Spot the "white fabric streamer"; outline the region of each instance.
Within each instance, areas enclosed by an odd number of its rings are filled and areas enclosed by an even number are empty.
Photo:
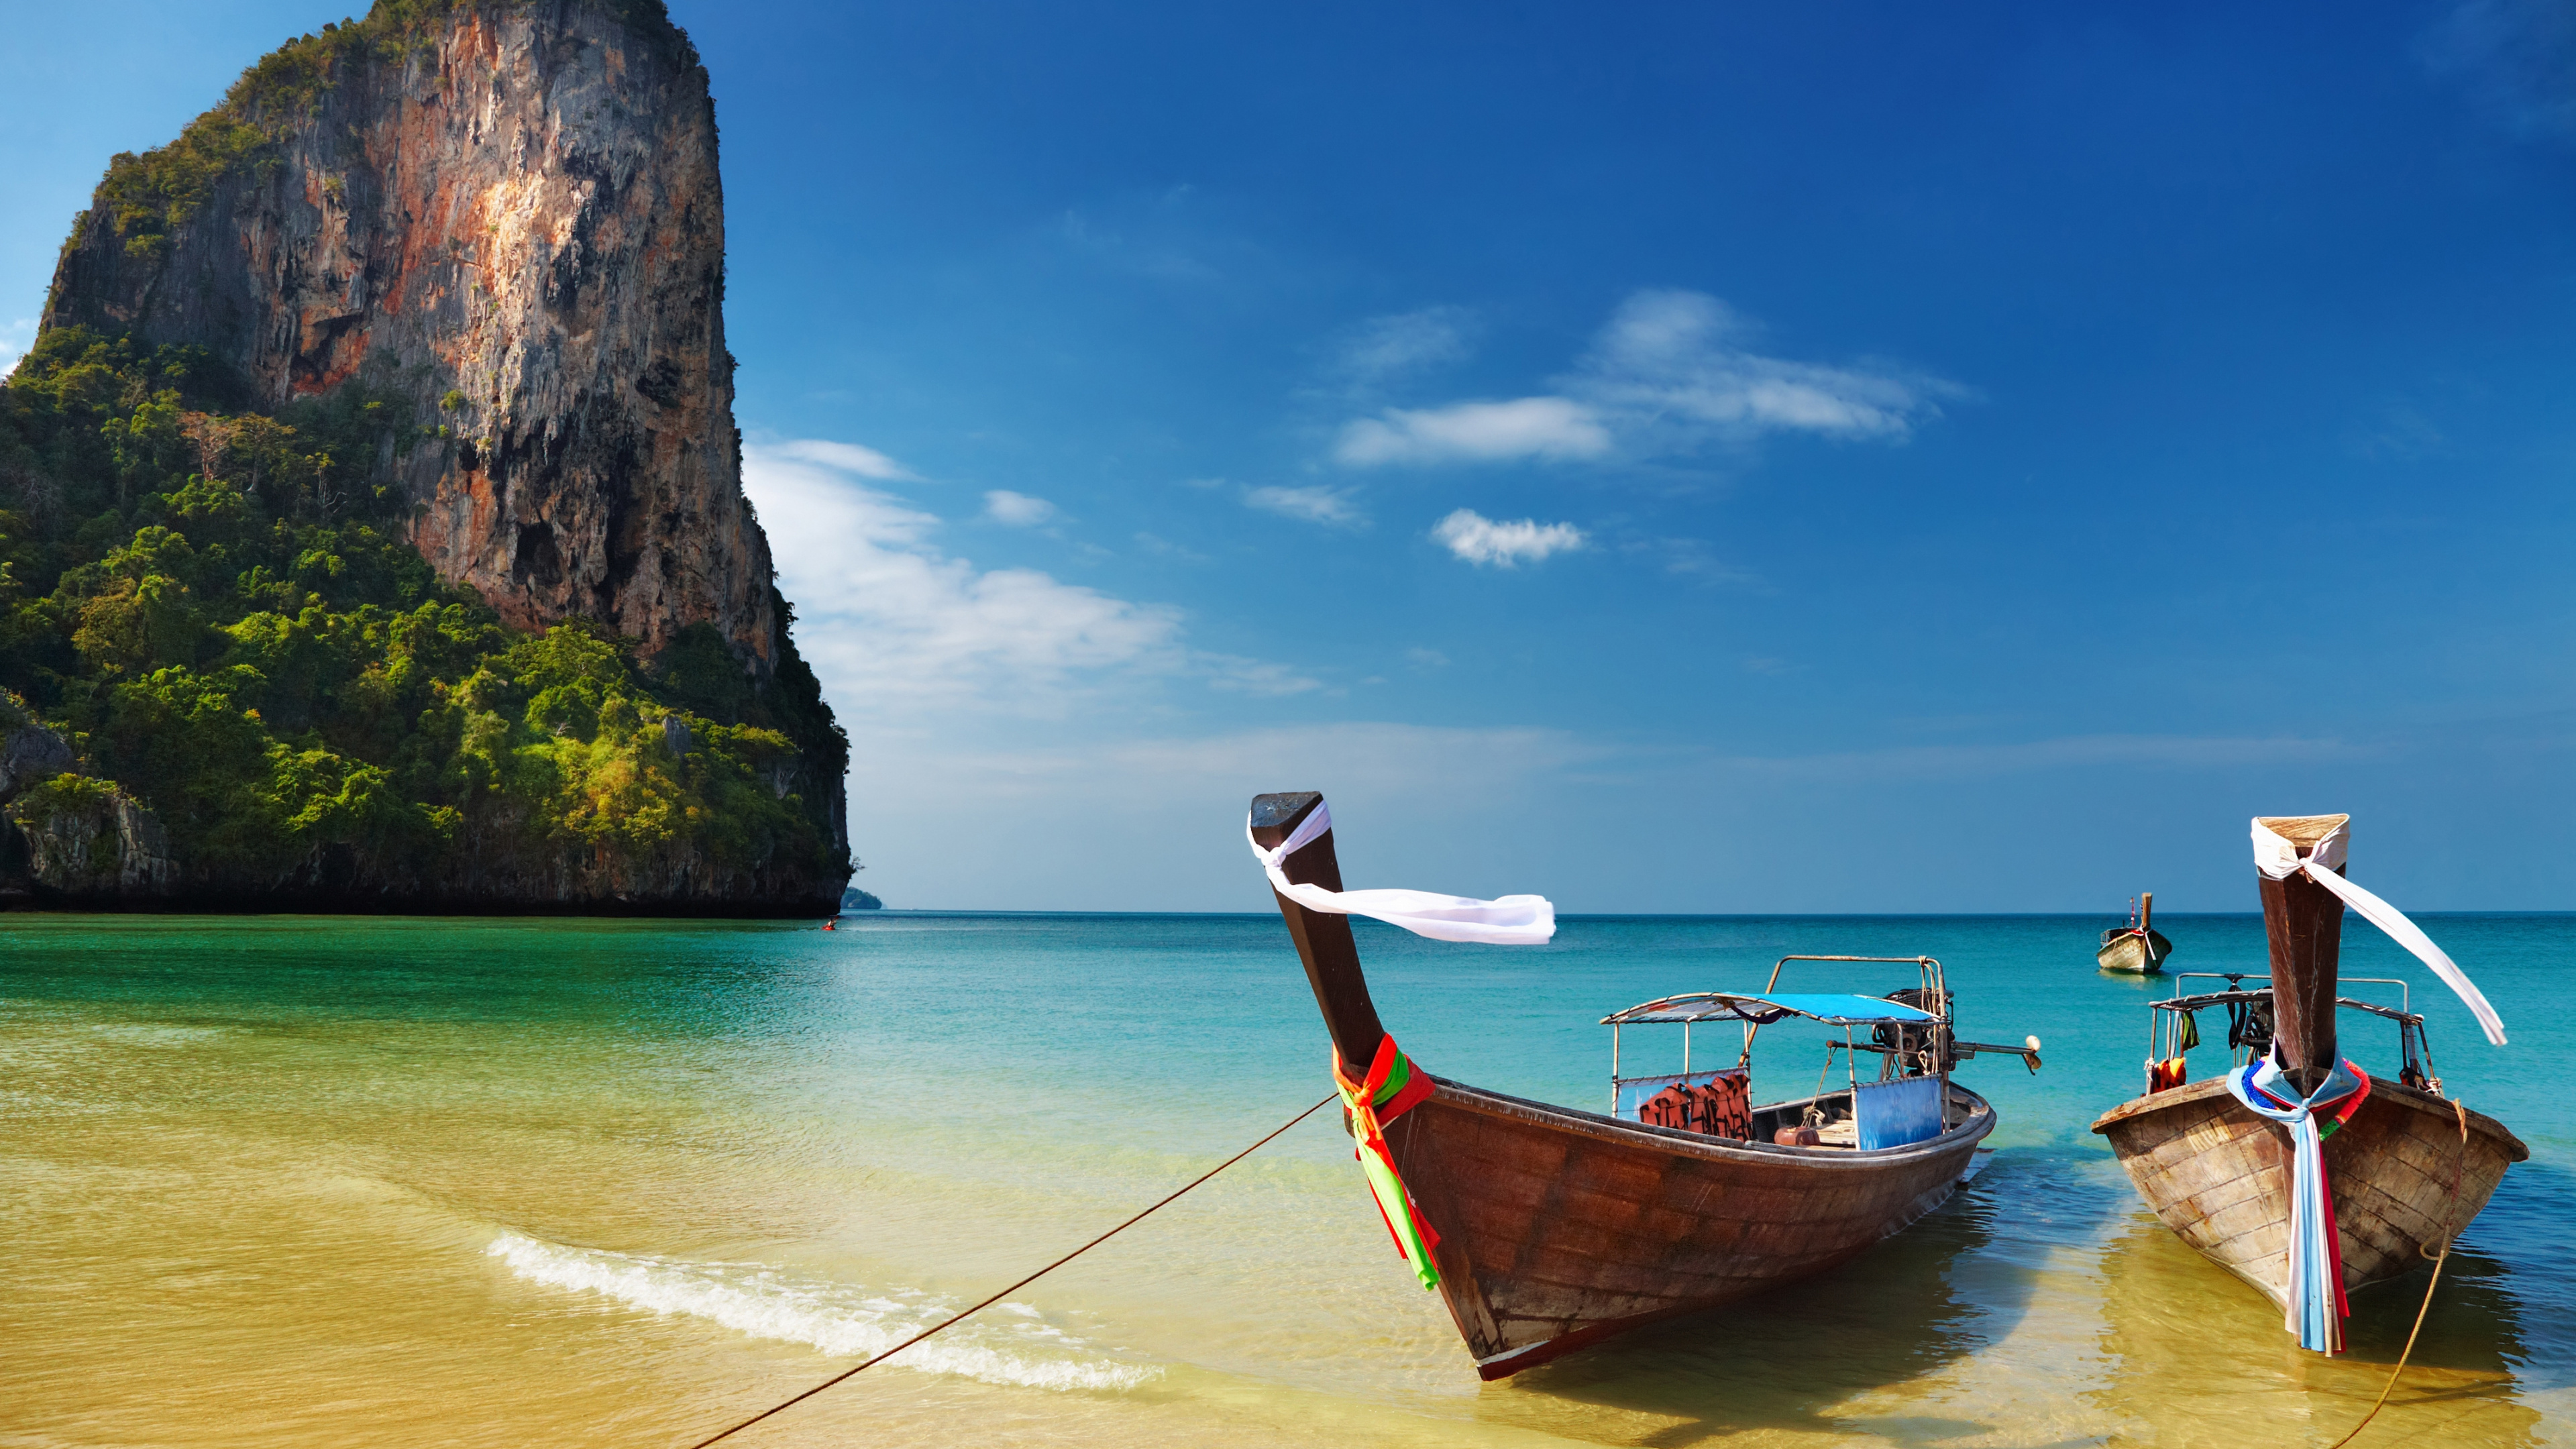
[[[2349,821],[2337,825],[2314,845],[2308,857],[2301,858],[2297,845],[2256,818],[2252,823],[2252,842],[2257,869],[2268,879],[2282,880],[2302,870],[2422,961],[2453,990],[2470,1009],[2492,1045],[2505,1045],[2506,1037],[2497,1013],[2467,975],[2402,913],[2376,895],[2348,881],[2334,869],[2345,861],[2349,837]]]
[[[1387,922],[1427,938],[1450,941],[1510,945],[1546,944],[1556,930],[1552,903],[1537,895],[1512,895],[1489,901],[1402,889],[1379,889],[1332,892],[1315,885],[1289,883],[1281,866],[1290,855],[1332,828],[1328,811],[1321,801],[1276,849],[1265,850],[1251,836],[1251,819],[1247,815],[1247,840],[1275,890],[1308,909],[1329,914],[1362,915]]]

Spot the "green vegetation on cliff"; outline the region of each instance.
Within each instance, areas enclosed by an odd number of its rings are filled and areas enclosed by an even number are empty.
[[[653,660],[580,620],[535,635],[509,628],[470,592],[444,584],[401,536],[405,499],[371,480],[399,454],[449,444],[400,403],[353,384],[270,416],[229,408],[225,382],[200,348],[138,346],[76,327],[48,331],[0,389],[0,688],[0,717],[27,711],[70,742],[76,769],[21,793],[9,813],[23,825],[115,787],[159,817],[178,867],[198,891],[354,878],[403,894],[407,883],[467,879],[501,861],[533,875],[558,862],[685,860],[701,871],[781,873],[836,881],[845,864],[825,805],[789,787],[813,781],[818,798],[843,773],[847,745],[782,628],[775,673],[757,684],[714,631],[701,625]]]

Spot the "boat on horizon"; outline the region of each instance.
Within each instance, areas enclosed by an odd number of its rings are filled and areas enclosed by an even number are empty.
[[[1949,1076],[1957,1060],[1991,1052],[2017,1056],[2037,1070],[2039,1042],[2011,1048],[1955,1039],[1951,996],[1939,961],[1926,957],[1782,957],[1761,992],[1692,992],[1612,1012],[1611,1110],[1605,1113],[1529,1100],[1430,1074],[1398,1050],[1374,1008],[1347,916],[1355,910],[1446,939],[1535,943],[1553,932],[1552,908],[1535,896],[1483,902],[1397,891],[1344,892],[1321,794],[1283,793],[1255,797],[1247,824],[1331,1038],[1334,1072],[1361,1161],[1391,1235],[1418,1279],[1441,1294],[1481,1378],[1495,1380],[1646,1324],[1707,1310],[1847,1262],[1944,1204],[1973,1173],[1980,1143],[1996,1126],[1995,1108]],[[1826,1051],[1847,1069],[1841,1087],[1754,1106],[1749,1063],[1759,1028],[1795,1018],[1843,1033]],[[1776,990],[1788,961],[1905,965],[1913,982],[1890,996]],[[1682,1073],[1621,1077],[1620,1034],[1634,1025],[1679,1026],[1685,1041]],[[1706,1023],[1739,1026],[1742,1046],[1731,1065],[1692,1072],[1688,1033]],[[1513,925],[1488,927],[1514,902],[1532,902]],[[1874,1080],[1858,1076],[1862,1058],[1873,1059]]]
[[[2471,1006],[2493,1044],[2504,1044],[2501,1023],[2470,980],[2400,912],[2343,878],[2348,815],[2256,818],[2254,835],[2271,973],[2182,973],[2174,997],[2151,1003],[2146,1091],[2094,1121],[2149,1207],[2186,1243],[2272,1300],[2306,1348],[2339,1352],[2349,1291],[2405,1274],[2442,1249],[2483,1209],[2510,1164],[2528,1159],[2528,1148],[2504,1125],[2445,1094],[2404,981],[2350,978],[2400,988],[2398,1006],[2340,995],[2339,939],[2347,902],[2425,962]],[[2373,1075],[2338,1053],[2337,1016],[2344,1011],[2397,1026],[2399,1066],[2393,1078]],[[2188,1081],[2188,1052],[2199,1044],[2198,1013],[2225,1010],[2232,1065],[2217,1076]],[[2220,990],[2187,993],[2183,982],[2204,976],[2227,983]]]
[[[2123,974],[2157,974],[2172,951],[2171,942],[2151,928],[2152,896],[2150,892],[2141,894],[2132,908],[2128,926],[2104,931],[2096,955],[2098,969]]]

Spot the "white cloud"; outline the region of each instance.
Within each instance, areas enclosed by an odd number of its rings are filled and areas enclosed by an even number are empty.
[[[1746,438],[1767,432],[1804,432],[1849,438],[1902,439],[1920,422],[1939,415],[1934,396],[1956,394],[1955,385],[1883,371],[1823,366],[1762,356],[1741,345],[1747,328],[1723,302],[1695,291],[1640,291],[1623,303],[1572,380],[1574,390],[1641,431],[1660,425],[1684,435],[1672,440],[1687,447],[1696,431]]]
[[[1298,520],[1330,526],[1355,527],[1365,525],[1369,520],[1353,503],[1354,490],[1324,486],[1296,488],[1275,486],[1245,488],[1243,500],[1247,506]]]
[[[1434,528],[1431,537],[1448,547],[1455,556],[1472,564],[1510,568],[1521,562],[1537,562],[1556,552],[1579,549],[1587,542],[1581,530],[1569,523],[1540,524],[1531,519],[1497,522],[1463,507],[1443,518]]]
[[[1109,675],[1171,675],[1190,669],[1177,609],[1121,599],[1029,569],[978,570],[967,560],[947,556],[929,540],[941,521],[890,494],[851,480],[872,451],[806,441],[744,448],[744,483],[766,526],[781,586],[799,611],[798,644],[825,679],[836,708],[846,715],[925,701],[966,700],[1023,712],[1059,712],[1073,694]]]
[[[19,360],[32,345],[36,329],[36,321],[32,318],[21,318],[0,327],[0,377],[5,377],[13,370]]]
[[[880,451],[860,445],[824,440],[806,439],[761,446],[760,451],[772,458],[813,463],[877,481],[919,481],[918,475]]]
[[[1044,524],[1059,518],[1059,510],[1047,500],[1007,490],[991,490],[984,494],[986,516],[996,522],[1015,527],[1026,527]]]
[[[1543,396],[1503,401],[1477,401],[1424,410],[1390,409],[1373,418],[1355,420],[1344,427],[1334,453],[1340,462],[1360,466],[1522,459],[1574,459],[1598,457],[1611,451],[1614,440],[1595,409],[1565,397]]]
[[[1689,454],[1718,443],[1745,443],[1771,433],[1796,433],[1855,440],[1899,441],[1939,414],[1938,400],[1964,394],[1955,384],[1887,367],[1820,365],[1764,355],[1749,346],[1749,328],[1719,299],[1687,290],[1650,290],[1633,294],[1617,309],[1573,371],[1558,380],[1556,392],[1505,401],[1471,401],[1424,409],[1392,409],[1345,424],[1333,450],[1337,461],[1354,466],[1535,460],[1560,461]]]

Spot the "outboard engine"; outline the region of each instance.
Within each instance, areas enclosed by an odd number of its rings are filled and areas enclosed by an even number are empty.
[[[1927,1061],[1934,1029],[1929,1024],[1883,1023],[1873,1028],[1873,1039],[1878,1045],[1893,1049],[1898,1063],[1897,1075],[1918,1076],[1951,1071],[1960,1060],[1954,1047],[1945,1051],[1943,1060],[1935,1067]],[[1930,1012],[1938,1009],[1928,988],[1912,987],[1888,993],[1884,999]]]

